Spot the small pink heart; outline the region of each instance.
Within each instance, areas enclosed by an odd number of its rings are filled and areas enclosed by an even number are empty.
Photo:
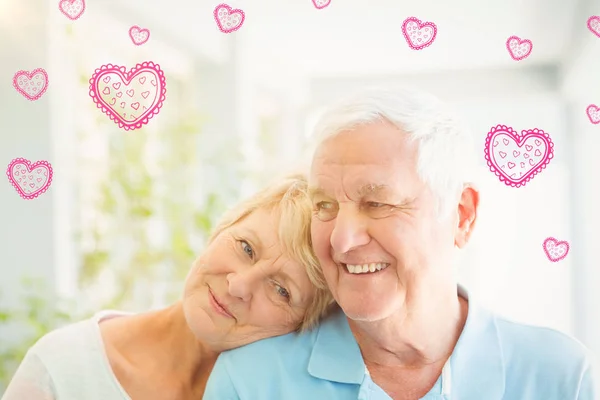
[[[131,27],[129,31],[129,35],[134,44],[138,46],[142,45],[148,41],[150,35],[150,31],[147,29],[143,29],[136,25],[135,25]]]
[[[503,125],[499,125],[492,128],[488,133],[484,150],[485,154],[485,158],[490,169],[502,182],[509,186],[517,188],[523,186],[544,169],[553,157],[553,149],[554,145],[548,134],[539,129],[527,130],[522,131],[520,135],[511,128]],[[511,171],[511,175],[508,174],[499,166],[506,162],[510,169],[517,167],[516,171]],[[521,151],[524,146],[526,149],[528,144],[535,152],[533,157],[528,154]],[[503,144],[495,147],[491,145],[497,141]]]
[[[403,34],[409,46],[414,50],[420,50],[432,44],[436,37],[437,33],[437,28],[435,24],[431,22],[424,22],[414,17],[408,17],[403,23],[402,28]]]
[[[232,9],[229,5],[225,4],[220,4],[213,10],[214,17],[219,29],[224,33],[230,33],[235,31],[239,29],[242,25],[245,19],[245,13],[240,9]],[[223,27],[227,25],[227,28]]]
[[[112,120],[125,130],[139,129],[160,111],[166,96],[166,82],[164,74],[159,65],[152,62],[144,62],[127,71],[125,67],[118,66],[110,64],[104,65],[97,69],[90,80],[90,95],[97,106]],[[105,94],[105,90],[110,82],[115,82],[123,85],[128,97],[123,98],[119,105],[122,109],[137,103],[138,109],[141,104],[147,108],[138,116],[124,114],[114,108],[116,102],[112,96]],[[122,98],[122,92],[117,92],[115,97]],[[153,81],[155,85],[145,84]],[[151,78],[142,80],[138,78]],[[147,92],[146,96],[140,95]]]
[[[559,241],[552,237],[548,237],[543,243],[543,248],[546,255],[550,261],[554,262],[558,262],[566,257],[570,249],[569,243],[565,241]]]
[[[586,112],[587,114],[589,119],[592,124],[599,124],[600,122],[600,107],[597,106],[593,104],[591,104],[587,107]]]
[[[10,182],[22,198],[30,200],[36,198],[48,189],[52,181],[53,171],[51,165],[46,161],[38,161],[32,164],[29,160],[22,158],[18,158],[13,160],[12,160],[7,169],[6,173]],[[26,174],[29,173],[33,174],[28,176],[31,181],[35,175],[36,179],[32,183],[19,179],[15,179],[15,177],[19,176],[19,170]]]
[[[506,42],[506,46],[511,56],[515,61],[519,61],[529,56],[532,50],[533,46],[531,40],[526,39],[522,40],[516,36],[510,36]]]
[[[62,13],[68,18],[72,20],[76,20],[82,15],[85,10],[85,0],[61,0],[59,3],[59,8]]]
[[[37,68],[30,72],[21,70],[16,73],[13,78],[13,87],[21,94],[29,100],[32,101],[38,100],[45,92],[48,86],[48,76],[45,70],[41,68]],[[41,89],[40,89],[35,86],[41,86]]]
[[[328,6],[331,2],[331,0],[312,0],[312,1],[314,5],[317,9],[322,9]]]
[[[587,23],[588,29],[597,36],[600,37],[600,16],[592,16],[588,19]]]

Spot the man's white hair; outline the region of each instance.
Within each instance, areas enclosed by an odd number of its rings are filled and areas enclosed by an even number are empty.
[[[420,178],[433,192],[438,203],[438,214],[442,219],[455,207],[465,184],[469,182],[474,169],[472,141],[471,135],[441,101],[433,95],[407,87],[393,89],[383,88],[369,88],[344,99],[331,107],[321,116],[316,125],[313,135],[317,146],[330,137],[344,131],[352,130],[358,126],[387,121],[409,135],[410,140],[416,141],[418,150],[417,161],[417,172]]]

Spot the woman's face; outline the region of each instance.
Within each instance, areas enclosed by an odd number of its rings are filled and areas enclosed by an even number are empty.
[[[183,303],[185,313],[188,324],[197,337],[217,352],[235,348],[265,338],[289,333],[297,328],[314,296],[315,290],[309,279],[303,266],[283,254],[278,239],[278,215],[270,210],[258,209],[236,224],[220,233],[195,262],[186,280]]]

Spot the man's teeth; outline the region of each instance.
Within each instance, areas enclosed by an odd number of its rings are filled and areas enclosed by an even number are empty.
[[[386,268],[389,265],[386,263],[372,263],[368,264],[356,265],[346,264],[347,271],[353,274],[358,274],[379,271]]]

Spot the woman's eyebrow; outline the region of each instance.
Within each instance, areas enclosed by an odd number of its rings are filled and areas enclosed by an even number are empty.
[[[255,253],[261,253],[263,249],[263,244],[261,240],[259,239],[259,235],[251,228],[245,228],[243,231],[248,240],[250,241],[254,248]]]

